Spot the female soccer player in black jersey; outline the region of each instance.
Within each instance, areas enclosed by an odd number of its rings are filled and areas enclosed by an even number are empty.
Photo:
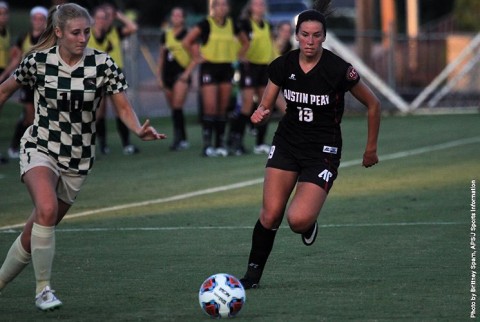
[[[154,140],[166,138],[164,134],[159,134],[147,121],[141,125],[125,93],[127,86],[124,76],[119,68],[109,55],[86,47],[89,39],[92,20],[87,10],[75,4],[69,3],[52,8],[49,15],[47,29],[37,45],[29,52],[11,77],[0,85],[0,109],[12,93],[24,85],[30,84],[34,89],[36,114],[33,125],[29,127],[22,138],[20,153],[21,180],[25,183],[34,204],[34,208],[22,232],[12,245],[0,270],[0,290],[16,277],[28,263],[32,260],[36,281],[36,306],[41,310],[50,310],[61,306],[62,302],[54,295],[50,285],[51,270],[55,249],[55,227],[63,218],[72,205],[93,164],[95,156],[95,112],[104,93],[110,95],[120,117],[130,130],[143,140]]]
[[[253,124],[261,124],[268,119],[278,94],[282,91],[287,102],[287,110],[276,131],[266,166],[263,193],[263,203],[258,220],[253,231],[252,242],[247,271],[241,281],[245,288],[257,288],[277,233],[285,212],[290,229],[300,234],[305,245],[313,245],[318,229],[317,218],[337,175],[341,155],[342,143],[340,124],[344,108],[344,93],[349,90],[353,96],[366,106],[368,113],[368,131],[366,147],[363,157],[363,167],[370,167],[378,163],[377,150],[377,142],[380,120],[380,102],[369,88],[361,80],[353,66],[321,46],[326,37],[326,26],[324,14],[312,8],[299,14],[296,27],[296,38],[299,43],[299,48],[279,57],[269,65],[269,81],[259,106],[251,117]],[[297,188],[287,208],[287,203],[295,187]]]

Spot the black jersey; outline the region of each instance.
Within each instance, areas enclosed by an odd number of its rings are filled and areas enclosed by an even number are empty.
[[[306,74],[299,66],[299,50],[297,49],[275,59],[269,66],[268,72],[270,80],[281,88],[287,103],[286,113],[279,124],[276,135],[280,137],[294,149],[302,152],[304,156],[318,157],[319,153],[333,153],[340,157],[342,142],[340,125],[344,110],[344,98],[345,92],[350,90],[360,79],[353,66],[328,50],[324,49],[320,60],[316,66]]]

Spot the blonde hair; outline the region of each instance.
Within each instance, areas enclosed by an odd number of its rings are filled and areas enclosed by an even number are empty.
[[[43,50],[47,49],[56,45],[57,39],[55,32],[55,28],[58,27],[63,31],[68,21],[78,18],[85,18],[91,24],[93,24],[93,20],[89,13],[86,9],[79,5],[74,3],[68,3],[66,4],[59,5],[52,7],[49,11],[46,29],[41,36],[38,43],[31,48],[25,55],[26,56],[34,52]]]

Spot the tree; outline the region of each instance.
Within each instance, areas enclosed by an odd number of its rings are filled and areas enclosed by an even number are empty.
[[[456,0],[454,8],[454,15],[458,28],[462,31],[469,31],[478,32],[480,29],[480,21],[479,17],[480,9],[480,1],[476,0]]]

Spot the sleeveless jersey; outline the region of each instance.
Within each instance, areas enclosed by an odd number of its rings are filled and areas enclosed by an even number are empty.
[[[107,32],[106,39],[110,42],[112,50],[107,52],[113,59],[120,68],[123,68],[124,64],[122,49],[121,40],[122,39],[120,33],[118,29],[114,27],[113,27]]]
[[[287,108],[286,113],[280,122],[276,133],[292,146],[303,154],[313,157],[318,157],[319,152],[333,153],[333,150],[324,151],[331,148],[335,149],[335,154],[340,158],[342,143],[341,130],[340,125],[344,110],[344,98],[345,92],[350,90],[360,79],[354,68],[348,63],[328,50],[324,49],[320,60],[314,68],[305,74],[299,64],[299,50],[297,49],[275,59],[270,65],[268,70],[269,78],[273,83],[280,87],[287,102]]]
[[[200,51],[203,57],[210,63],[231,63],[237,60],[237,56],[239,47],[239,43],[235,36],[232,18],[227,18],[225,24],[222,26],[217,24],[212,17],[208,17],[207,19],[210,29],[207,42],[201,45]]]
[[[264,21],[262,25],[259,24],[252,19],[248,21],[251,27],[251,31],[249,36],[250,44],[246,56],[248,61],[255,64],[269,64],[272,59],[273,45],[271,35],[270,25]]]
[[[181,31],[178,38],[175,35],[172,29],[168,29],[165,34],[165,46],[168,51],[166,59],[171,61],[172,59],[176,60],[179,65],[185,68],[189,65],[191,59],[190,56],[183,46],[181,41],[186,34],[186,30]]]
[[[113,47],[109,40],[107,39],[106,34],[103,38],[97,39],[95,36],[93,31],[92,30],[91,35],[88,43],[88,47],[107,53],[111,51],[112,51]]]
[[[10,39],[10,32],[6,29],[2,31],[4,32],[0,32],[0,69],[5,69],[7,66],[9,62]]]
[[[13,74],[17,82],[34,88],[34,101],[36,113],[33,125],[26,131],[22,139],[25,144],[25,148],[34,148],[55,158],[59,167],[66,171],[81,174],[88,174],[93,164],[95,153],[95,113],[103,94],[114,94],[124,91],[127,86],[123,73],[108,54],[86,47],[84,57],[74,66],[70,66],[61,59],[58,53],[58,46],[47,49],[32,53],[25,58]]]

